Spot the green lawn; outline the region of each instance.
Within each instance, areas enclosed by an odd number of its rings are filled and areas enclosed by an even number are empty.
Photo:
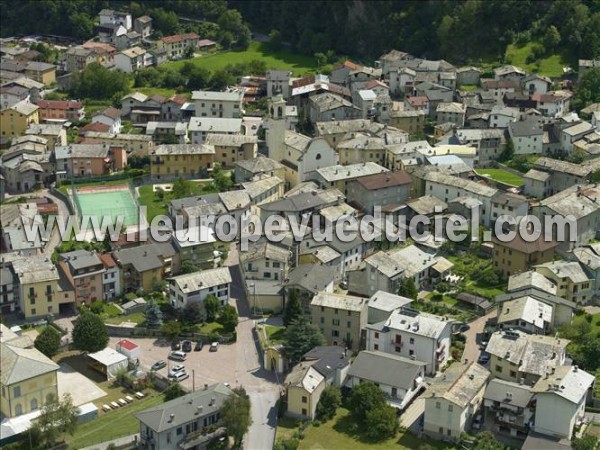
[[[525,45],[520,45],[510,44],[507,48],[505,56],[507,61],[514,65],[523,69],[528,72],[532,72],[547,76],[551,78],[560,78],[563,74],[563,68],[572,64],[565,55],[559,54],[552,54],[544,57],[539,60],[532,63],[526,63],[528,57],[536,44],[535,42],[530,42]]]
[[[199,327],[199,332],[203,334],[209,334],[213,333],[220,334],[223,332],[223,326],[220,324],[216,322],[209,322],[211,323],[206,323]]]
[[[524,182],[523,178],[520,176],[512,173],[503,169],[479,169],[475,172],[480,175],[488,175],[491,179],[514,186],[523,186]]]
[[[145,317],[143,313],[134,313],[127,315],[123,315],[115,316],[105,319],[105,323],[116,325],[118,325],[124,322],[131,322],[135,323],[139,325],[145,321]]]
[[[413,450],[417,449],[422,445],[428,444],[432,449],[448,449],[455,448],[443,443],[418,438],[408,433],[399,433],[393,438],[374,443],[353,432],[352,423],[346,409],[340,408],[336,416],[331,420],[317,427],[310,425],[306,428],[304,439],[300,441],[299,450],[336,450],[340,449],[349,450],[397,450],[408,449]],[[287,419],[281,419],[278,424],[276,439],[290,439],[297,427],[297,422]]]
[[[171,200],[173,200],[173,195],[169,192],[164,192],[164,196],[160,199],[153,190],[153,185],[144,185],[139,187],[139,198],[138,200],[140,204],[147,207],[147,214],[146,214],[148,222],[151,222],[153,218],[159,215],[166,215],[168,211],[168,205]],[[202,195],[210,192],[203,190],[204,183],[194,183],[193,191],[191,195]]]
[[[274,51],[268,48],[268,45],[253,41],[247,50],[239,51],[223,51],[200,56],[186,61],[191,61],[197,65],[213,71],[224,69],[227,65],[239,63],[245,63],[254,60],[261,60],[265,62],[268,69],[272,69],[291,70],[295,76],[303,75],[308,72],[317,70],[316,62],[313,57],[306,55],[284,51]],[[186,60],[165,63],[164,66],[169,66],[177,68],[181,68],[184,64]]]
[[[459,90],[467,92],[476,90],[480,87],[476,85],[460,85]]]
[[[69,449],[77,449],[125,436],[139,432],[139,422],[133,414],[143,410],[163,403],[162,395],[152,391],[145,391],[149,395],[143,399],[135,399],[133,403],[126,406],[121,409],[111,411],[107,413],[100,411],[97,419],[78,426],[75,434],[67,439]]]

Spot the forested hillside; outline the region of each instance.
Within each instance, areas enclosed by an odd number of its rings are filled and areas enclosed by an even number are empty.
[[[333,48],[337,53],[372,59],[390,48],[398,48],[421,57],[444,58],[459,63],[497,58],[504,54],[507,44],[514,42],[538,41],[545,51],[568,51],[574,59],[600,56],[600,1],[565,0],[553,1],[525,0],[466,0],[380,1],[357,0],[344,2],[320,1],[263,1],[231,0],[228,4],[240,10],[253,29],[268,33],[274,28],[280,31],[282,39],[291,43],[300,51],[312,54]]]
[[[281,0],[165,0],[161,1],[55,0],[2,0],[1,4],[0,31],[3,36],[31,33],[43,33],[72,36],[81,39],[92,38],[97,13],[103,8],[129,9],[133,15],[151,14],[159,36],[184,31],[196,31],[203,37],[219,40],[226,47],[248,45],[249,29],[266,34],[299,52],[311,55],[329,51],[366,61],[372,60],[391,48],[398,48],[420,57],[443,58],[458,64],[502,60],[508,44],[534,43],[534,56],[539,57],[552,53],[562,53],[574,62],[578,59],[600,57],[600,0],[565,0],[553,1],[523,0],[468,0],[370,1],[364,0],[342,1],[312,0],[301,1]],[[180,21],[177,17],[184,17],[195,21]],[[241,11],[241,17],[232,8]]]

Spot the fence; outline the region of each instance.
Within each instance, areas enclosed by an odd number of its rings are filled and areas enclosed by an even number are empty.
[[[54,196],[60,199],[66,205],[68,210],[69,210],[69,214],[74,215],[75,215],[75,210],[74,206],[69,197],[59,190],[55,188],[51,188],[50,193]]]
[[[118,325],[108,324],[106,326],[109,335],[115,337],[164,337],[160,329],[156,329],[143,327],[123,327]],[[183,332],[180,337],[196,341],[201,339],[206,342],[208,342],[215,336],[207,334],[192,332]],[[236,338],[236,334],[228,334],[217,337],[220,344],[229,344],[235,342]]]

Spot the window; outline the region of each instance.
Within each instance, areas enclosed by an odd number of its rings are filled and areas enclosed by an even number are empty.
[[[374,334],[374,338],[377,339],[379,339],[379,332],[375,332]]]
[[[13,397],[16,398],[20,397],[21,395],[21,387],[19,386],[17,386],[13,388]]]
[[[351,321],[347,321],[347,328],[351,328],[352,324]]]
[[[183,429],[182,427],[178,427],[176,431],[177,436],[178,435],[181,435],[183,433]]]
[[[320,160],[321,158],[321,154],[319,153],[318,152],[315,158],[316,160]]]
[[[453,405],[448,405],[448,412],[452,412],[453,410]]]
[[[516,371],[510,371],[510,375],[512,378],[516,378],[517,374]]]
[[[36,398],[32,399],[30,403],[31,408],[31,411],[34,411],[38,409],[38,403]]]
[[[302,403],[307,403],[307,398],[306,396],[302,396]]]
[[[409,341],[410,344],[414,344],[415,343],[414,338],[410,338]]]
[[[392,397],[396,397],[397,395],[397,388],[393,387],[392,386],[391,393]]]
[[[379,350],[379,346],[378,344],[374,344],[374,350],[377,351]]]
[[[415,354],[414,350],[409,350],[409,356],[414,356],[414,352]]]
[[[444,430],[444,428],[443,427],[439,427],[439,433],[442,434],[443,434]]]
[[[22,414],[22,408],[21,404],[16,404],[15,409],[15,415],[18,416]]]
[[[326,318],[322,317],[320,319],[321,324],[324,324],[325,319]]]
[[[439,402],[436,402],[436,409],[441,409],[441,402],[437,401]]]
[[[495,370],[496,372],[501,373],[502,373],[502,367],[500,365],[496,365]]]
[[[307,409],[303,408],[302,409],[302,415],[307,416]]]
[[[450,436],[451,436],[451,431],[449,428],[447,431],[447,435]]]

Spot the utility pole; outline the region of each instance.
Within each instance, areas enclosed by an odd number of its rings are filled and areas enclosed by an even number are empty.
[[[192,369],[192,391],[195,392],[195,369]]]

